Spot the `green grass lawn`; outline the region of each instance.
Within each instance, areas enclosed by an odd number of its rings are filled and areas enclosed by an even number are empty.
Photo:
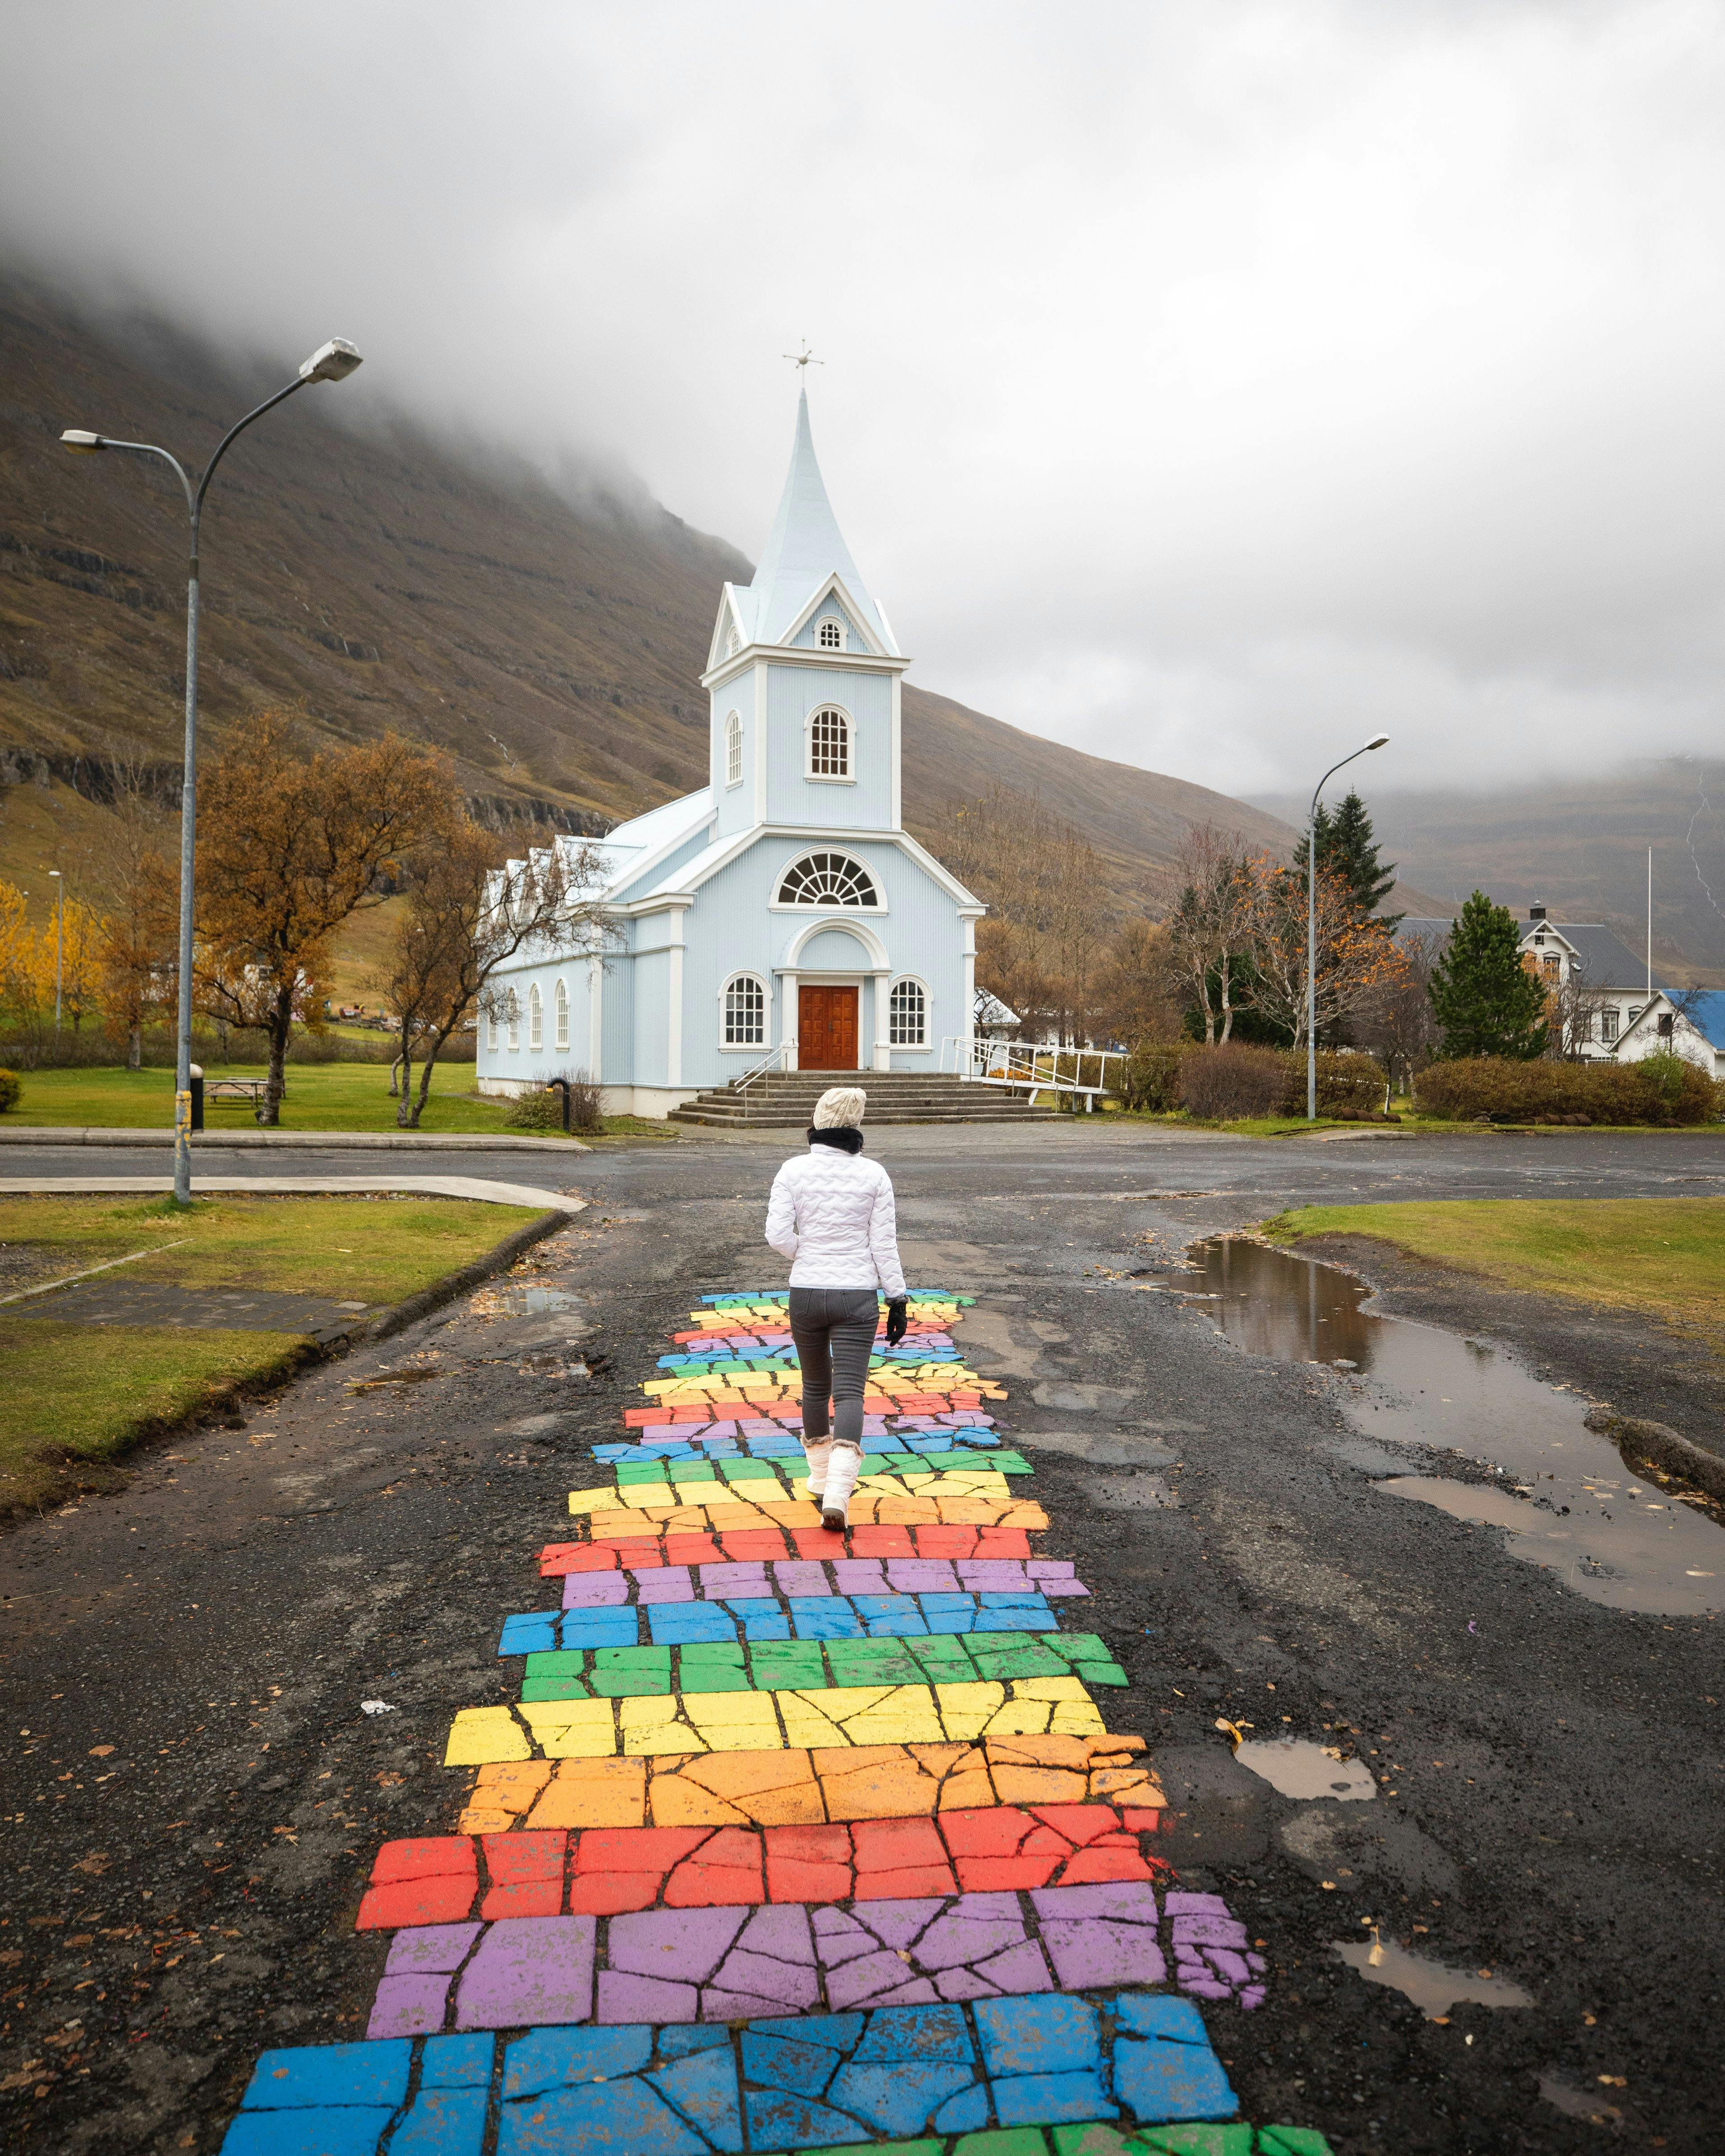
[[[168,1283],[189,1288],[244,1286],[384,1306],[398,1301],[485,1253],[536,1215],[535,1209],[418,1198],[231,1197],[200,1200],[183,1212],[165,1199],[41,1196],[0,1199],[0,1292],[8,1293],[118,1258],[147,1254],[95,1279]],[[63,1485],[57,1458],[109,1459],[151,1430],[170,1425],[235,1388],[260,1383],[291,1368],[305,1352],[301,1337],[281,1332],[73,1324],[51,1317],[23,1317],[17,1301],[0,1309],[0,1510],[36,1505]],[[55,1297],[31,1298],[45,1313]]]
[[[1474,1200],[1301,1208],[1277,1215],[1259,1229],[1269,1240],[1293,1244],[1319,1235],[1343,1234],[1377,1237],[1415,1255],[1512,1286],[1634,1312],[1725,1342],[1725,1196],[1638,1200]]]
[[[171,1129],[173,1119],[174,1073],[167,1070],[99,1067],[20,1072],[23,1093],[17,1106],[0,1117],[0,1124]],[[394,1131],[398,1102],[389,1096],[388,1065],[365,1064],[290,1064],[280,1127],[290,1131]],[[506,1103],[473,1096],[474,1067],[465,1064],[439,1069],[418,1128],[430,1134],[472,1132],[518,1135],[506,1121]],[[258,1128],[249,1106],[208,1103],[205,1138],[231,1130],[250,1132]],[[676,1136],[679,1127],[624,1116],[606,1119],[605,1137]],[[224,1066],[212,1076],[262,1078],[268,1073],[259,1065]],[[556,1130],[533,1135],[562,1136]]]

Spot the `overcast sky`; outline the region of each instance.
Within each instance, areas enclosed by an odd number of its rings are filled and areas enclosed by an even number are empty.
[[[1158,0],[757,5],[367,0],[10,0],[0,223],[13,255],[292,361],[330,332],[354,338],[367,365],[341,394],[352,416],[388,403],[520,447],[552,470],[572,454],[623,459],[680,516],[758,552],[790,446],[793,349],[807,336],[817,442],[841,524],[925,685],[1076,746],[1245,793],[1295,786],[1380,726],[1394,737],[1371,772],[1383,789],[1601,769],[1628,756],[1717,747],[1725,668],[1725,6],[1706,0]]]

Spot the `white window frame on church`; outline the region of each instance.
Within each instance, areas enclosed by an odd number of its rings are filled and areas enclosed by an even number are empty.
[[[741,785],[743,778],[743,741],[742,725],[739,712],[733,709],[726,718],[724,732],[726,768],[726,784],[728,788]]]
[[[813,783],[835,784],[855,784],[855,725],[851,715],[841,706],[829,702],[816,706],[805,721],[805,777]]]
[[[844,622],[834,615],[824,615],[817,623],[814,639],[817,648],[824,650],[844,652],[847,648],[847,637]]]
[[[929,993],[926,983],[919,977],[906,975],[892,980],[888,995],[888,1045],[891,1048],[922,1049],[928,1045]]]
[[[518,1051],[520,1047],[520,1004],[516,990],[512,987],[507,991],[506,1006],[506,1049],[511,1052]]]
[[[554,1027],[554,1045],[558,1050],[567,1050],[570,1045],[570,998],[565,981],[559,977],[555,984],[553,993]]]
[[[495,1004],[488,1004],[485,1010],[486,1047],[489,1053],[498,1050],[500,1042],[499,1022]]]
[[[771,910],[833,909],[846,912],[864,911],[876,913],[886,911],[879,886],[871,870],[846,850],[836,848],[818,848],[795,857],[778,875]]]
[[[537,1051],[543,1046],[542,1000],[537,983],[530,984],[527,1000],[528,1017],[528,1045],[530,1050]]]
[[[721,1051],[746,1052],[759,1050],[766,1046],[771,993],[762,976],[747,971],[732,975],[725,983],[720,994],[720,1030]]]

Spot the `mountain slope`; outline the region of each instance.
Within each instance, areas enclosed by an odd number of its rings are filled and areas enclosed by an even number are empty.
[[[342,425],[341,390],[313,388],[270,416],[232,451],[209,497],[203,539],[202,713],[213,741],[245,713],[270,704],[298,707],[312,731],[357,739],[391,726],[449,752],[469,794],[584,819],[624,817],[706,781],[707,721],[700,675],[721,583],[752,573],[736,548],[687,527],[621,476],[555,487],[538,474],[477,449],[451,449],[406,427],[362,434]],[[125,750],[165,767],[177,762],[183,640],[183,516],[171,474],[132,457],[72,458],[57,443],[68,424],[205,454],[227,423],[284,378],[219,360],[156,323],[90,321],[24,280],[0,280],[0,750],[13,773],[78,779],[85,760]],[[1045,742],[938,695],[906,686],[905,742],[906,824],[937,853],[947,811],[997,782],[1030,793],[1092,835],[1115,902],[1163,892],[1170,857],[1190,822],[1210,818],[1279,851],[1292,835],[1277,819],[1204,788]]]
[[[1647,853],[1653,849],[1654,967],[1708,985],[1725,981],[1725,765],[1716,760],[1684,758],[1633,762],[1599,778],[1570,778],[1559,774],[1491,793],[1373,794],[1369,803],[1384,852],[1409,879],[1445,896],[1437,911],[1448,915],[1476,886],[1517,911],[1543,901],[1557,919],[1608,921],[1639,954],[1645,942]],[[1259,803],[1271,814],[1301,813],[1294,803],[1272,798]]]

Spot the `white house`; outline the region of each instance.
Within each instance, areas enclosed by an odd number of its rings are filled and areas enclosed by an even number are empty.
[[[1636,958],[1612,929],[1600,923],[1559,923],[1551,921],[1543,904],[1529,908],[1529,919],[1520,940],[1520,953],[1553,991],[1567,991],[1566,1029],[1575,1052],[1584,1060],[1604,1060],[1615,1055],[1620,1042],[1650,1004],[1645,960]],[[1398,940],[1420,936],[1440,942],[1447,940],[1454,923],[1450,920],[1408,916],[1398,925]],[[1660,993],[1660,983],[1654,982],[1655,998]]]
[[[975,922],[986,909],[901,827],[901,680],[906,666],[884,611],[862,582],[837,526],[814,454],[805,396],[799,398],[792,462],[773,527],[751,584],[723,587],[703,683],[710,696],[710,783],[615,829],[596,846],[603,865],[601,896],[619,939],[603,963],[571,949],[537,949],[492,977],[494,1010],[482,1024],[476,1075],[481,1091],[514,1092],[562,1071],[597,1075],[607,1111],[658,1116],[763,1062],[803,1071],[938,1070],[943,1040],[973,1037]]]
[[[1617,1060],[1633,1061],[1656,1050],[1673,1051],[1700,1066],[1711,1077],[1725,1080],[1725,991],[1712,990],[1685,997],[1681,1009],[1667,993],[1658,992],[1625,1030],[1615,1047]]]

